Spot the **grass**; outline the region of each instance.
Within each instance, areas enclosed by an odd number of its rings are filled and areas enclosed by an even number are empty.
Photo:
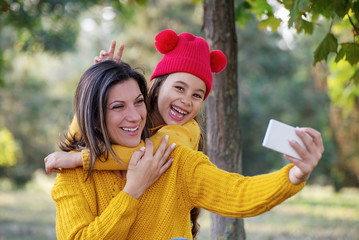
[[[359,240],[359,189],[347,188],[336,194],[332,187],[314,186],[306,186],[301,192],[270,211],[259,216],[245,219],[245,229],[248,240],[286,240],[290,239],[297,240],[319,240],[323,239],[330,240]],[[20,239],[37,240],[56,240],[55,227],[55,221],[56,209],[50,195],[52,185],[55,177],[49,177],[40,170],[34,173],[33,180],[22,189],[14,189],[13,185],[7,180],[0,180],[0,240],[16,240]],[[210,214],[203,210],[200,219],[201,229],[198,240],[210,239]]]

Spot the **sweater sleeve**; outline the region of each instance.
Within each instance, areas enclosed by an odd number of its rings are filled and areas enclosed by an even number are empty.
[[[269,210],[295,194],[304,187],[305,183],[295,185],[290,182],[289,177],[289,170],[294,166],[290,164],[275,172],[251,177],[246,177],[239,174],[226,172],[218,168],[209,161],[208,157],[199,152],[189,151],[184,151],[179,154],[186,157],[185,164],[188,166],[184,168],[185,175],[184,180],[187,187],[186,191],[194,207],[201,207],[218,214],[230,217],[249,217],[258,215]],[[176,149],[180,151],[184,149]]]
[[[57,211],[56,220],[56,227],[57,239],[61,240],[64,239],[125,239],[131,226],[135,220],[137,213],[138,201],[122,191],[113,198],[101,215],[97,215],[96,203],[92,202],[96,199],[95,190],[92,185],[86,183],[91,180],[84,181],[83,174],[79,173],[83,169],[78,169],[65,170],[57,176],[55,184],[52,190],[52,196],[56,204]]]
[[[76,115],[74,115],[73,119],[69,127],[68,137],[74,137],[76,139],[80,139],[81,135],[79,128],[79,127]]]
[[[200,128],[198,124],[195,120],[192,120],[187,123],[183,125],[166,125],[162,127],[158,128],[154,134],[150,138],[154,146],[154,150],[156,150],[161,142],[163,137],[168,134],[169,140],[168,145],[174,143],[178,146],[180,145],[188,147],[197,151],[198,147],[201,133]],[[134,151],[139,149],[144,146],[144,142],[142,141],[138,146],[134,148],[130,148],[118,145],[111,145],[114,151],[118,157],[119,162],[115,160],[111,154],[109,154],[107,161],[104,155],[99,159],[96,159],[94,167],[95,170],[123,170],[127,169],[130,160]],[[82,150],[82,157],[83,167],[86,172],[89,168],[89,154],[87,150]]]

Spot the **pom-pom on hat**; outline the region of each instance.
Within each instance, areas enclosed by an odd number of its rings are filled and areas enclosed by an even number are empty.
[[[226,67],[227,59],[223,52],[219,50],[210,51],[208,44],[203,38],[195,36],[189,33],[182,33],[178,35],[175,31],[168,29],[158,33],[155,39],[155,45],[158,51],[164,55],[160,62],[157,65],[150,79],[150,81],[154,78],[164,75],[177,72],[184,72],[192,74],[198,77],[204,81],[206,85],[206,94],[204,99],[206,99],[212,87],[213,81],[213,77],[212,72],[217,73],[221,72]]]

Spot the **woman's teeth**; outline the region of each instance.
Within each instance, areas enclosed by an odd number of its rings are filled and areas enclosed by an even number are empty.
[[[133,132],[137,131],[139,128],[138,126],[134,128],[128,128],[122,127],[122,128],[124,131]]]

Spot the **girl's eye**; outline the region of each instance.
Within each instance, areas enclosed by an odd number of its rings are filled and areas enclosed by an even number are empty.
[[[184,89],[183,87],[179,86],[175,86],[175,88],[181,91],[185,90]]]
[[[196,98],[201,99],[203,99],[202,95],[198,94],[196,94],[192,95]]]

